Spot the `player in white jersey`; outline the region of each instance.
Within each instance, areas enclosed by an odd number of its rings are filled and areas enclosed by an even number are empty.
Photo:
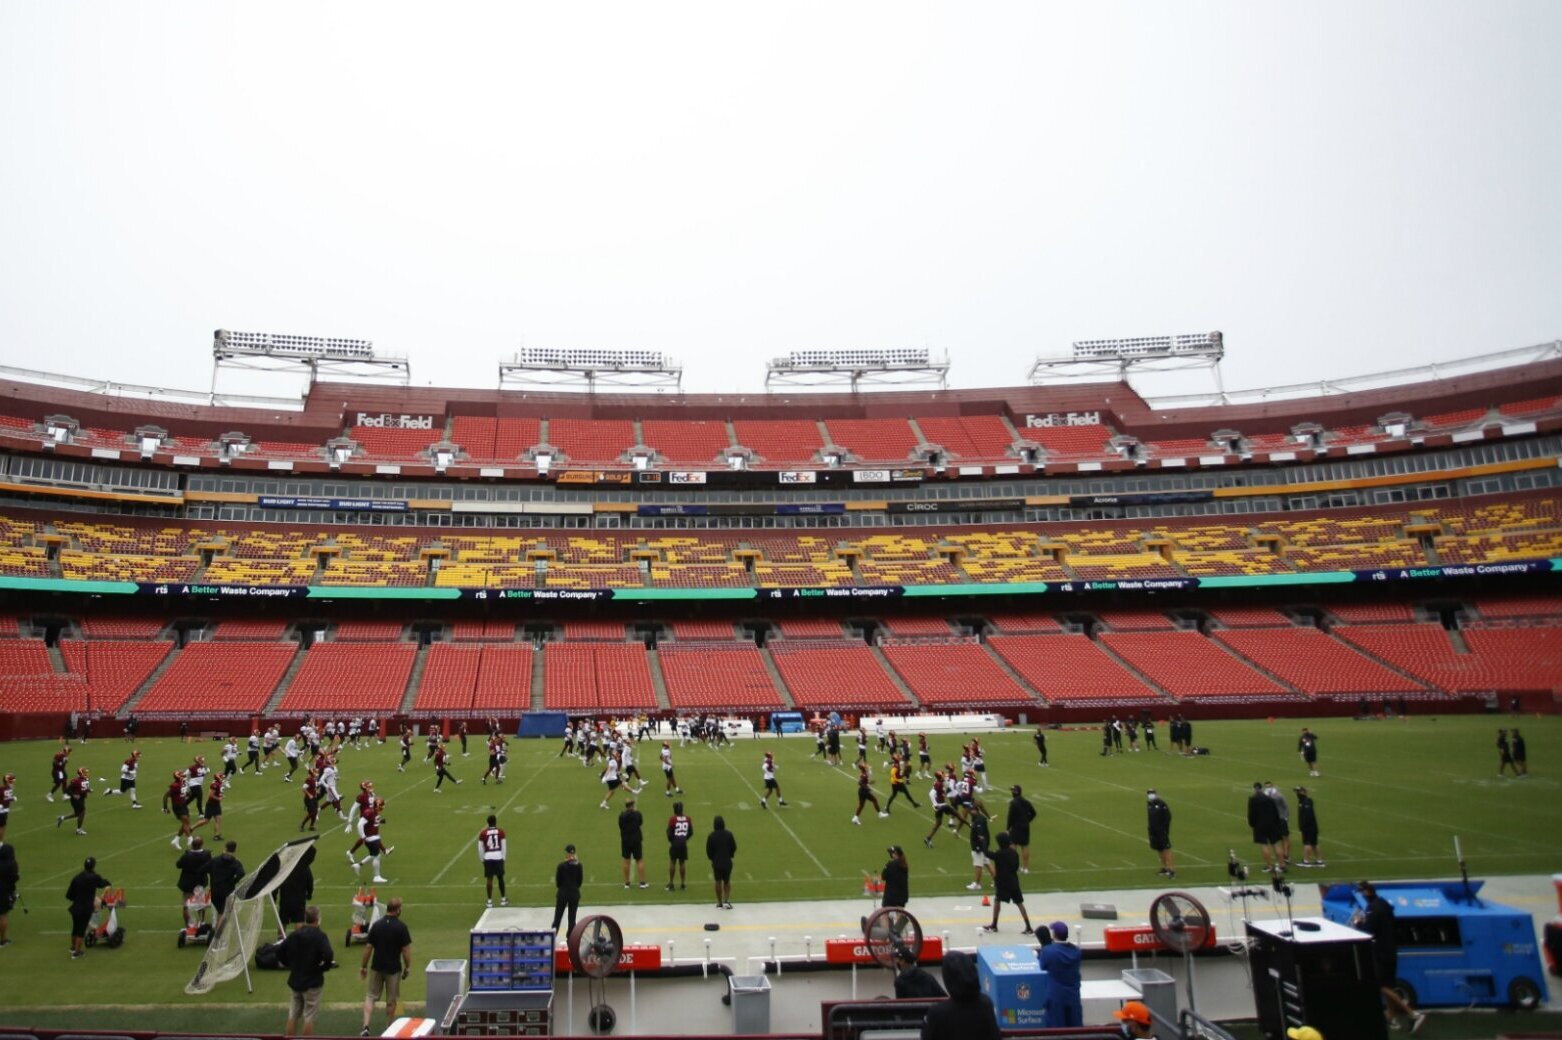
[[[289,769],[283,780],[291,783],[293,775],[297,768],[302,749],[297,738],[289,737],[284,747],[284,754],[288,761]]]
[[[764,756],[762,766],[762,775],[764,790],[760,803],[762,809],[768,809],[768,800],[773,792],[776,796],[780,806],[788,805],[781,793],[776,775],[776,768],[773,754],[767,752]]]
[[[602,783],[606,785],[608,790],[603,800],[599,807],[605,810],[610,808],[610,803],[622,783],[620,776],[620,765],[618,759],[612,755],[606,755],[606,764],[600,777]]]
[[[223,776],[230,780],[239,771],[237,762],[239,750],[236,741],[230,737],[224,744],[221,751],[223,763]]]
[[[672,750],[670,744],[664,741],[661,748],[660,755],[661,767],[664,774],[665,782],[664,794],[669,797],[676,793],[683,794],[682,789],[677,784],[674,771]]]
[[[135,750],[122,764],[120,774],[120,786],[118,790],[109,789],[105,792],[105,796],[130,795],[133,810],[143,808],[138,799],[136,785],[141,751]]]
[[[320,775],[320,785],[322,793],[322,800],[333,805],[339,818],[346,820],[348,816],[342,811],[340,795],[337,788],[339,771],[333,758],[328,758],[325,766]]]

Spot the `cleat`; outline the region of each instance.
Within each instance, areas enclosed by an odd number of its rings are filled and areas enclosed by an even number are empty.
[[[784,799],[780,799],[778,803],[779,805],[784,807],[788,805],[788,804]]]
[[[492,908],[494,902],[490,899],[485,900],[485,907]]]
[[[641,889],[646,889],[650,888],[649,883],[645,882],[640,882],[639,887]]]
[[[989,926],[982,926],[980,930],[984,933],[996,933],[998,930],[996,926],[987,925]]]
[[[388,879],[378,875],[376,875],[370,880],[374,883],[388,883]]]
[[[387,856],[393,853],[396,847],[392,845],[393,846],[386,846],[384,850],[383,855]]]
[[[63,822],[66,817],[62,815],[57,817],[56,822],[56,827],[59,828]]]
[[[350,864],[356,876],[361,876],[361,868],[362,864],[355,860]]]
[[[356,862],[353,856],[351,851],[346,851],[345,853],[350,863]]]
[[[977,891],[981,890],[981,883],[974,881],[965,885],[966,889],[973,891]]]
[[[501,897],[501,907],[508,907],[509,903],[507,897]]]
[[[1423,1013],[1416,1012],[1411,1018],[1410,1031],[1413,1034],[1419,1032],[1428,1017]]]
[[[882,819],[890,817],[890,813],[886,811],[882,811],[878,813],[878,817]]]
[[[762,810],[769,808],[765,801],[761,801],[760,806]]]
[[[674,890],[674,885],[671,883],[669,883],[665,886],[665,890],[670,892]]]
[[[860,819],[854,815],[851,819],[852,824],[860,826]]]
[[[932,849],[934,846],[932,840],[929,838],[924,838],[923,842],[926,848]]]
[[[84,829],[78,828],[75,830],[75,834],[79,836],[84,836],[88,833]]]
[[[137,802],[133,802],[131,806],[133,810],[138,810],[143,808],[142,803]]]
[[[1022,930],[1022,935],[1035,935],[1035,930],[1031,927],[1028,926]]]

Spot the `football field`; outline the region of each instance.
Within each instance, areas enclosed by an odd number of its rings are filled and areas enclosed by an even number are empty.
[[[985,736],[995,834],[1001,829],[1008,785],[1020,783],[1037,808],[1027,892],[1164,886],[1145,835],[1145,789],[1154,786],[1171,806],[1179,884],[1215,884],[1225,879],[1228,848],[1257,865],[1244,817],[1252,781],[1274,779],[1294,805],[1293,785],[1307,784],[1316,802],[1327,869],[1293,870],[1293,882],[1454,875],[1453,838],[1458,836],[1474,877],[1562,870],[1562,796],[1550,753],[1562,737],[1559,718],[1423,717],[1400,721],[1318,720],[1321,777],[1309,779],[1295,751],[1299,720],[1197,723],[1195,740],[1212,754],[1185,759],[1164,750],[1102,758],[1098,731],[1049,731],[1050,768],[1038,767],[1029,730]],[[403,994],[422,1000],[421,966],[432,957],[465,957],[465,935],[484,907],[475,838],[491,812],[510,837],[509,892],[512,905],[537,906],[539,926],[551,920],[553,870],[567,842],[577,844],[586,875],[582,912],[606,911],[621,903],[688,903],[691,922],[707,919],[712,898],[703,848],[713,817],[721,813],[738,841],[732,901],[856,898],[892,843],[908,850],[914,896],[958,893],[973,877],[966,838],[940,832],[929,851],[926,780],[913,785],[921,810],[898,801],[887,820],[868,809],[855,827],[854,741],[845,741],[841,769],[815,760],[813,739],[748,739],[719,750],[673,745],[682,798],[695,825],[687,890],[667,892],[666,819],[671,810],[656,763],[657,740],[641,744],[648,889],[623,889],[616,820],[627,790],[604,812],[597,770],[559,753],[559,741],[514,741],[505,783],[482,785],[482,741],[473,738],[471,758],[455,753],[451,769],[463,782],[436,795],[420,739],[407,773],[397,773],[398,749],[390,743],[340,753],[344,799],[368,778],[387,801],[383,896],[401,895],[415,939],[415,973]],[[157,1008],[185,1004],[277,1001],[278,985],[266,980],[250,998],[240,982],[225,984],[208,998],[186,998],[182,991],[203,952],[175,945],[180,913],[171,822],[157,807],[172,773],[200,753],[219,764],[219,744],[142,740],[141,811],[105,795],[130,747],[116,738],[75,746],[70,767],[89,766],[94,780],[85,837],[54,821],[65,805],[44,800],[53,741],[0,745],[0,771],[17,773],[18,802],[4,839],[16,849],[26,907],[10,914],[11,946],[0,952],[0,1006],[16,1025],[30,1020],[25,1010],[87,1004]],[[228,798],[224,831],[250,869],[299,831],[301,784],[283,782],[284,766],[240,778]],[[69,962],[64,889],[87,854],[127,897],[125,946]],[[351,840],[333,813],[324,810],[314,890],[340,961],[357,963],[341,946],[357,882],[344,853]],[[1525,731],[1535,775],[1525,780],[1498,779],[1495,729],[1516,723]],[[760,761],[764,751],[774,751],[787,808],[759,809]],[[961,735],[932,735],[934,763],[958,759]],[[882,753],[869,755],[880,797],[889,794]]]

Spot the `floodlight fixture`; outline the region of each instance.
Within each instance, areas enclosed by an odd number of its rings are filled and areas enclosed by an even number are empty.
[[[213,334],[212,396],[215,401],[218,372],[225,368],[307,375],[310,384],[323,376],[410,385],[410,365],[406,358],[377,353],[371,341],[350,338],[247,332],[218,329]]]
[[[214,353],[255,354],[301,358],[348,360],[373,360],[375,356],[372,342],[350,338],[310,336],[286,334],[239,332],[219,329],[214,334]]]
[[[767,365],[766,386],[849,386],[854,393],[862,384],[934,384],[943,389],[946,383],[949,366],[947,358],[934,358],[927,348],[889,348],[883,349],[847,348],[843,349],[804,349],[791,351],[787,356],[772,359]]]
[[[498,367],[499,385],[540,385],[581,388],[594,391],[598,385],[652,387],[681,387],[682,364],[659,351],[638,349],[524,347],[509,360],[500,362]]]
[[[1223,333],[1215,331],[1206,333],[1161,335],[1074,341],[1069,354],[1061,356],[1037,356],[1029,372],[1029,381],[1034,384],[1113,380],[1127,381],[1131,374],[1207,369],[1213,373],[1217,395],[1223,395],[1219,366],[1224,356]]]

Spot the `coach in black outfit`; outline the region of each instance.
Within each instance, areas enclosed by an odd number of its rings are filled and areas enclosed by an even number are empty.
[[[583,868],[576,856],[576,845],[568,844],[565,849],[566,858],[556,866],[555,881],[557,892],[552,929],[557,932],[567,910],[568,928],[572,931],[575,925],[583,881]]]
[[[881,871],[881,875],[884,885],[881,902],[881,906],[905,908],[909,900],[909,868],[904,851],[899,845],[888,847],[889,860]]]
[[[1023,795],[1021,785],[1012,785],[1011,790],[1012,797],[1006,815],[1006,829],[1014,845],[1020,852],[1022,873],[1029,873],[1029,861],[1030,827],[1037,814],[1036,809]]]
[[[230,840],[226,843],[224,852],[212,860],[208,869],[212,903],[218,922],[224,916],[227,902],[245,874],[245,869],[235,855],[237,846],[235,841]]]
[[[71,920],[71,958],[81,958],[84,954],[83,946],[87,927],[97,903],[97,892],[110,886],[109,881],[97,874],[95,858],[89,857],[84,860],[83,870],[72,878],[66,892]]]
[[[1411,1033],[1418,1031],[1425,1020],[1425,1016],[1415,1011],[1395,987],[1397,976],[1397,941],[1393,906],[1377,894],[1372,883],[1364,880],[1356,886],[1365,904],[1353,923],[1372,936],[1373,958],[1382,995],[1386,1005],[1385,1015],[1392,1027],[1396,1013],[1409,1019]]]
[[[278,911],[284,927],[303,923],[307,905],[314,893],[314,882],[312,867],[316,854],[315,846],[312,842],[287,878],[278,889]]]
[[[732,909],[730,898],[733,860],[737,851],[737,843],[732,833],[726,829],[724,818],[718,814],[713,820],[713,828],[707,839],[706,854],[712,865],[717,909]]]
[[[1252,841],[1261,847],[1266,873],[1275,871],[1275,843],[1279,837],[1280,821],[1278,809],[1274,802],[1265,792],[1261,782],[1254,782],[1252,794],[1248,800],[1247,821],[1252,831]]]
[[[1149,846],[1158,854],[1161,864],[1158,874],[1170,878],[1175,877],[1170,834],[1172,814],[1168,804],[1159,796],[1155,789],[1148,789],[1147,794],[1147,824]]]
[[[313,1035],[324,982],[324,972],[335,966],[334,950],[320,926],[321,916],[318,906],[308,906],[305,912],[305,922],[284,939],[278,951],[280,963],[289,969],[288,985],[290,992],[290,1005],[284,1036],[301,1035],[294,1029],[301,1023],[302,1035]]]
[[[975,960],[971,954],[952,950],[944,955],[941,966],[944,984],[950,999],[930,1007],[922,1027],[921,1040],[1001,1040],[993,1003],[981,990]]]

